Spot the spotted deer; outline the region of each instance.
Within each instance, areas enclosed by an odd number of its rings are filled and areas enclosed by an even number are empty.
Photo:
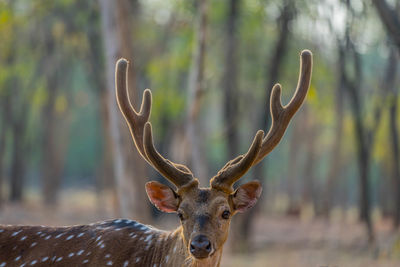
[[[160,211],[177,214],[180,220],[180,226],[172,231],[163,231],[131,220],[119,219],[84,225],[65,227],[21,226],[0,226],[0,267],[19,266],[116,266],[120,267],[135,266],[149,266],[153,267],[170,266],[219,266],[224,243],[227,239],[231,218],[237,213],[244,212],[255,205],[262,191],[261,184],[257,181],[248,182],[234,189],[233,185],[253,166],[269,154],[280,141],[291,119],[304,101],[310,84],[312,65],[312,53],[305,49],[301,54],[300,72],[296,92],[286,107],[281,104],[281,86],[277,83],[273,88],[270,101],[270,108],[272,116],[272,124],[268,133],[264,137],[264,132],[260,130],[256,134],[248,152],[228,162],[210,181],[210,188],[200,188],[198,180],[186,166],[172,162],[158,153],[153,142],[152,127],[149,121],[152,99],[150,89],[144,91],[140,112],[135,111],[128,97],[127,84],[128,60],[120,59],[116,64],[116,96],[119,107],[126,120],[137,149],[144,159],[177,188],[174,189],[161,183],[152,181],[146,184],[146,189],[149,199]]]

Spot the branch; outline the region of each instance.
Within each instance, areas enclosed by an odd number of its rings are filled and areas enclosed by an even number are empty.
[[[379,14],[380,18],[386,29],[386,30],[396,45],[399,53],[400,53],[400,20],[399,16],[396,12],[395,9],[390,7],[385,0],[372,0],[373,3]]]

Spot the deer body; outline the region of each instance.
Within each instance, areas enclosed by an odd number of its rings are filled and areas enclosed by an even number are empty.
[[[133,266],[149,266],[153,267],[170,266],[196,266],[196,262],[192,262],[182,238],[182,226],[172,231],[163,231],[131,220],[117,219],[86,225],[81,225],[69,227],[18,226],[8,226],[0,225],[0,267],[13,266],[118,266],[124,267]],[[201,262],[201,266],[219,266],[221,253],[216,253],[212,258]]]
[[[248,152],[228,162],[210,181],[210,188],[200,188],[198,180],[186,166],[172,162],[158,153],[153,142],[152,126],[149,121],[152,97],[150,89],[144,91],[142,103],[139,113],[132,106],[128,96],[127,75],[129,62],[123,58],[118,61],[116,67],[116,96],[119,107],[126,120],[136,147],[143,159],[177,187],[175,189],[158,182],[147,182],[146,192],[153,205],[163,212],[177,213],[181,225],[176,230],[169,232],[156,229],[133,221],[120,219],[88,225],[58,228],[19,226],[0,226],[0,267],[17,266],[21,267],[28,266],[148,266],[152,267],[171,266],[219,266],[223,248],[228,236],[230,222],[234,214],[244,212],[254,206],[261,194],[262,188],[258,181],[248,182],[234,189],[234,184],[253,166],[259,162],[276,147],[282,138],[291,119],[303,103],[310,84],[312,64],[312,53],[305,49],[301,54],[300,74],[296,92],[288,104],[283,106],[280,99],[281,93],[281,85],[275,85],[271,94],[270,104],[272,123],[269,132],[265,135],[261,129],[256,134]]]

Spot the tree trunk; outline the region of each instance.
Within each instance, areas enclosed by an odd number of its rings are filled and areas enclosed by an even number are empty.
[[[25,145],[25,132],[26,126],[28,105],[22,101],[21,88],[16,76],[12,76],[7,86],[10,93],[12,89],[16,91],[10,95],[11,106],[10,111],[12,132],[13,142],[13,149],[10,176],[10,201],[15,202],[20,202],[23,200],[24,180],[26,163],[25,161],[27,153]],[[13,65],[15,57],[12,55],[9,62]]]
[[[353,60],[355,78],[350,81],[344,74],[346,82],[346,87],[349,94],[351,108],[354,120],[356,148],[358,157],[359,174],[360,196],[359,201],[360,215],[360,219],[366,223],[368,238],[371,243],[374,239],[374,235],[370,212],[371,208],[369,176],[371,148],[372,148],[372,139],[370,138],[371,134],[364,126],[361,107],[360,91],[362,87],[362,80],[360,56],[352,44],[350,44]]]
[[[60,177],[60,163],[57,157],[57,143],[58,141],[55,132],[55,105],[57,90],[57,85],[56,78],[50,76],[48,83],[48,97],[47,102],[43,110],[43,123],[44,121],[43,130],[43,154],[44,152],[43,158],[42,171],[43,173],[42,178],[42,182],[44,199],[44,203],[51,206],[55,204],[57,197],[57,193],[61,178]]]
[[[318,135],[317,132],[317,127],[313,121],[314,119],[312,115],[310,114],[309,107],[305,106],[305,108],[303,108],[303,112],[306,118],[304,126],[305,126],[307,133],[305,137],[306,159],[305,158],[303,177],[303,185],[302,204],[313,204],[314,210],[317,208],[316,205],[317,203],[315,193],[315,181],[314,176],[316,157],[316,141]]]
[[[88,49],[87,60],[85,60],[91,81],[96,89],[95,92],[99,108],[99,114],[101,119],[102,147],[102,155],[101,162],[98,167],[96,175],[96,180],[97,206],[99,213],[104,210],[105,204],[104,189],[107,187],[111,187],[113,192],[115,193],[113,178],[112,149],[112,142],[110,134],[110,126],[108,110],[108,101],[109,97],[107,88],[106,79],[103,74],[105,71],[105,66],[103,58],[98,56],[103,53],[104,49],[102,44],[101,33],[95,29],[88,32],[88,38],[91,49]],[[88,7],[84,1],[80,2],[81,8],[87,8],[90,13],[90,24],[98,24],[100,19],[96,10],[93,10]]]
[[[43,110],[43,143],[42,183],[43,189],[44,203],[48,206],[56,206],[58,199],[58,194],[60,189],[68,145],[69,125],[70,120],[66,116],[66,112],[64,111],[57,112],[55,105],[58,93],[60,76],[58,74],[57,66],[54,66],[55,69],[48,74],[48,97],[47,102]]]
[[[238,37],[237,39],[238,31],[237,27],[240,5],[240,0],[230,0],[228,6],[227,34],[226,39],[226,48],[225,65],[224,82],[223,80],[224,96],[223,98],[224,102],[224,110],[225,126],[227,133],[227,155],[228,161],[238,155],[238,146],[239,146],[237,121],[239,120],[238,113],[238,91],[237,87],[238,81],[238,62],[237,55]]]
[[[287,208],[287,214],[295,216],[298,216],[300,212],[300,201],[299,196],[297,190],[299,183],[300,176],[298,170],[298,161],[302,143],[303,142],[299,140],[305,140],[304,136],[305,137],[302,125],[305,123],[305,114],[300,113],[296,120],[292,124],[292,130],[289,148],[289,157],[286,182],[288,199],[289,199],[289,205]]]
[[[238,156],[239,141],[238,134],[238,123],[239,119],[238,108],[239,104],[238,89],[238,60],[237,56],[238,38],[238,29],[237,27],[241,1],[237,0],[228,0],[228,14],[226,28],[225,47],[226,51],[225,58],[225,72],[223,78],[223,87],[224,91],[223,96],[223,103],[224,111],[223,109],[225,128],[227,137],[226,142],[227,160],[230,160]],[[233,251],[237,251],[245,249],[244,244],[240,243],[244,238],[241,228],[241,218],[237,218],[237,220],[233,222],[231,234],[231,243]]]
[[[397,118],[398,108],[398,94],[396,86],[396,76],[398,68],[398,53],[392,48],[388,60],[388,64],[386,68],[386,76],[384,80],[384,85],[390,93],[389,98],[389,132],[391,145],[392,163],[392,169],[391,174],[394,187],[394,213],[393,211],[394,219],[394,226],[397,230],[400,224],[400,156],[399,135]]]
[[[108,111],[110,123],[110,134],[112,141],[114,175],[118,194],[119,210],[120,215],[126,217],[135,217],[145,222],[149,220],[150,214],[149,204],[143,202],[146,197],[144,186],[146,179],[145,173],[146,168],[145,161],[141,159],[138,153],[135,149],[126,124],[117,107],[115,96],[114,73],[116,60],[122,56],[133,62],[132,53],[131,36],[129,28],[129,2],[125,0],[112,1],[104,0],[100,0],[103,39],[105,52],[106,64],[106,76],[108,92]],[[133,68],[130,68],[129,77],[130,92],[133,97],[131,99],[134,104],[137,102],[138,94],[136,87]]]
[[[392,173],[395,186],[395,206],[394,204],[395,210],[394,214],[395,216],[394,225],[397,230],[400,224],[400,157],[399,134],[397,120],[398,106],[397,101],[398,101],[396,96],[391,102],[389,109],[390,117],[390,127],[391,147],[393,159],[393,169]]]
[[[5,123],[2,123],[2,127],[0,129],[1,133],[0,131],[0,209],[2,205],[3,203],[4,189],[4,173],[5,149],[6,132],[5,127]]]
[[[23,200],[24,180],[26,164],[25,159],[25,153],[24,144],[25,142],[24,137],[26,122],[25,118],[14,118],[12,124],[13,148],[13,153],[11,166],[10,181],[10,201],[15,202],[20,202]]]
[[[107,187],[114,189],[115,183],[112,178],[114,173],[113,167],[112,150],[112,142],[110,134],[110,119],[108,107],[108,101],[109,97],[106,88],[104,88],[98,93],[100,118],[102,123],[102,154],[101,165],[98,170],[97,176],[96,183],[98,202],[98,207],[100,212],[104,207],[104,189]],[[115,192],[115,190],[112,191]]]
[[[8,103],[12,104],[7,105],[8,113],[8,118],[13,142],[12,149],[12,159],[10,168],[10,192],[9,197],[10,201],[17,202],[22,201],[23,195],[24,178],[25,166],[23,160],[24,153],[23,152],[24,132],[26,116],[26,105],[20,105],[21,91],[20,84],[17,79],[16,75],[12,75],[6,82],[6,94],[8,94]],[[6,60],[7,65],[13,67],[16,61],[16,55],[15,50],[11,50],[12,52],[7,55]],[[9,1],[8,3],[11,13],[14,13],[15,1]],[[11,38],[10,47],[15,47],[17,43],[16,38]],[[16,32],[16,26],[12,23],[12,31]]]
[[[9,126],[8,123],[8,117],[10,110],[9,98],[9,94],[7,91],[2,97],[1,105],[0,110],[2,115],[0,119],[1,126],[0,129],[0,208],[3,203],[4,199],[4,186],[5,178],[4,180],[5,174],[5,154],[6,142],[7,134],[6,134]]]
[[[344,55],[338,55],[337,71],[338,81],[335,93],[335,130],[334,139],[332,145],[331,158],[322,200],[321,215],[325,217],[328,217],[333,204],[333,198],[337,183],[340,178],[341,168],[341,151],[343,131],[343,122],[344,112],[343,104],[344,100],[343,95],[344,79],[342,70],[344,65]],[[338,51],[339,53],[343,53],[342,51]]]
[[[188,83],[187,117],[186,127],[186,133],[190,143],[191,167],[195,175],[200,178],[200,183],[207,184],[208,180],[208,170],[205,156],[203,139],[200,137],[203,128],[199,119],[199,114],[201,107],[204,90],[203,86],[204,82],[204,65],[206,45],[207,6],[207,0],[202,0],[198,2],[197,10],[196,36],[196,40],[193,52],[192,61],[192,65],[190,71]]]

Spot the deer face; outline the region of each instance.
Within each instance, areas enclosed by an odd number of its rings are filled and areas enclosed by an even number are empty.
[[[160,210],[166,212],[174,212],[178,214],[183,230],[183,239],[189,253],[197,259],[204,259],[211,256],[222,248],[228,236],[230,222],[233,215],[238,212],[243,212],[254,206],[261,194],[262,189],[259,182],[253,181],[241,186],[234,192],[230,194],[213,188],[198,188],[197,185],[179,191],[179,194],[169,187],[157,182],[150,182],[146,184],[146,190],[150,200]]]

